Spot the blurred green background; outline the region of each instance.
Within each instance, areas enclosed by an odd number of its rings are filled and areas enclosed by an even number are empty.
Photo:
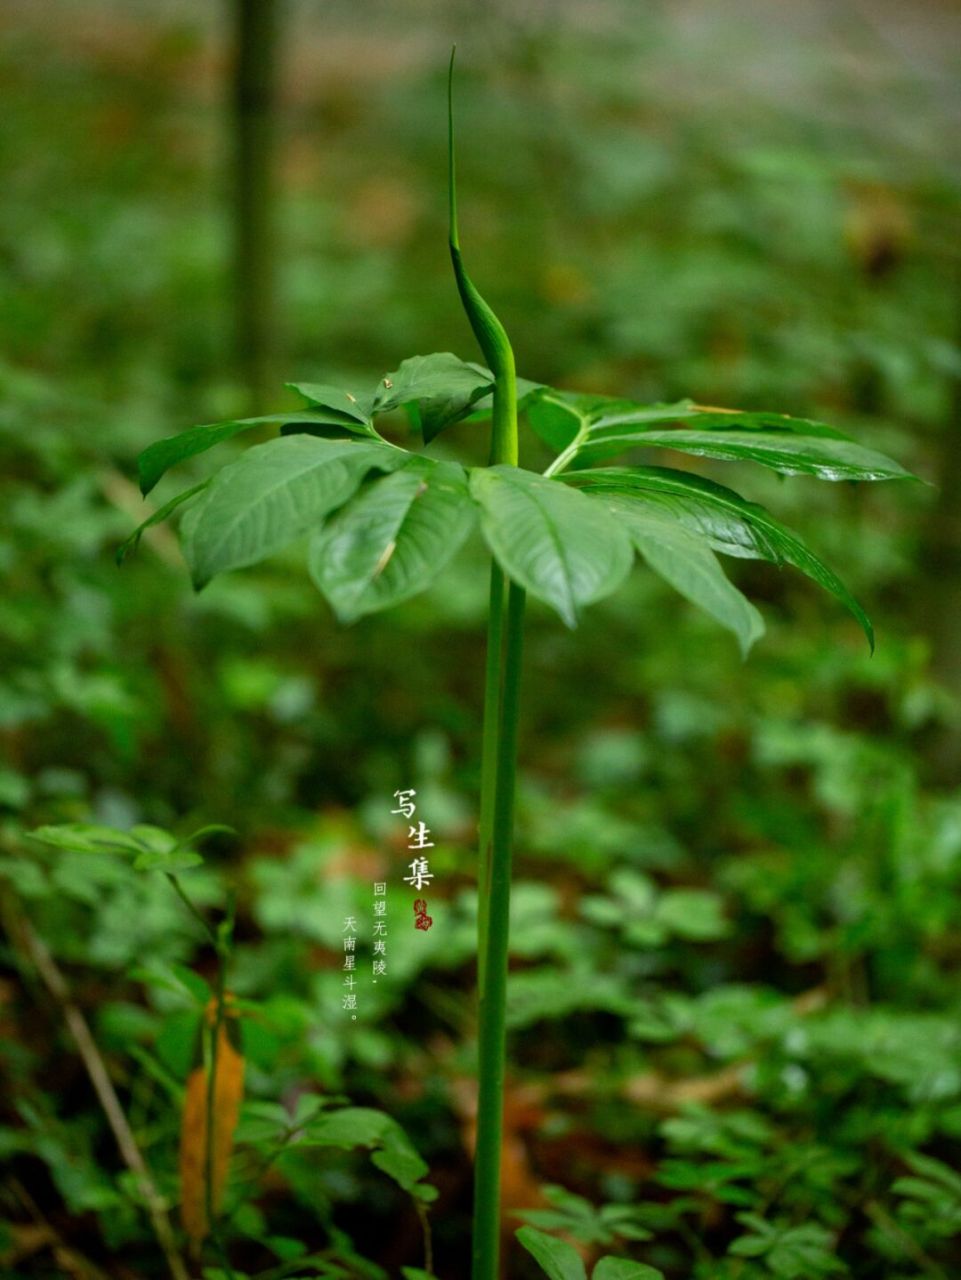
[[[766,503],[842,573],[873,617],[880,641],[872,658],[854,622],[801,577],[741,562],[730,573],[760,604],[769,632],[743,664],[733,640],[642,569],[571,632],[532,606],[524,671],[505,1202],[594,1249],[637,1257],[677,1280],[953,1277],[961,1272],[961,898],[961,264],[958,252],[961,10],[947,3],[556,0],[276,4],[275,106],[252,74],[239,88],[235,6],[171,0],[7,0],[1,15],[0,307],[0,710],[4,966],[0,1012],[5,1067],[1,1264],[11,1276],[161,1276],[163,1265],[69,1037],[16,942],[26,914],[74,986],[162,1192],[175,1204],[178,1113],[198,1016],[171,965],[210,974],[210,956],[164,882],[32,846],[22,832],[55,821],[236,827],[191,882],[201,902],[238,894],[239,943],[232,985],[254,1010],[244,1021],[250,1097],[293,1105],[305,1089],[345,1095],[398,1117],[431,1167],[434,1264],[447,1280],[468,1275],[475,817],[487,580],[479,538],[423,597],[342,630],[307,578],[300,549],[191,593],[173,533],[161,526],[120,571],[113,550],[148,511],[134,481],[137,451],[192,424],[296,403],[284,381],[367,382],[416,352],[478,357],[451,279],[446,246],[446,61],[456,39],[462,239],[473,276],[507,324],[523,376],[577,389],[821,417],[899,459],[929,485],[830,485],[727,470],[734,487]],[[423,1262],[420,1224],[404,1195],[354,1152],[286,1156],[248,1197],[237,1184],[230,1243],[238,1273],[265,1274],[307,1249],[340,1248],[349,1275],[391,1276]],[[390,981],[363,990],[356,1025],[339,1009],[341,920],[367,904],[371,880],[391,878],[402,918],[405,834],[391,813],[397,788],[413,788],[435,836],[430,935],[394,930]],[[487,429],[465,423],[448,434],[462,459],[484,461]],[[246,193],[237,176],[238,118],[248,121]],[[534,1263],[515,1250],[504,1274],[528,1280]]]

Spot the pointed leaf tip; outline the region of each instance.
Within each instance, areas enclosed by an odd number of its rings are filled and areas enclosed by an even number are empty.
[[[558,482],[514,466],[499,466],[473,469],[470,482],[471,495],[481,508],[482,530],[487,544],[503,570],[515,582],[554,608],[569,627],[574,628],[581,608],[613,592],[628,574],[633,560],[633,548],[625,529],[602,506]]]
[[[872,624],[863,608],[833,570],[811,551],[798,535],[778,521],[769,511],[730,489],[704,477],[661,467],[635,467],[588,470],[566,474],[565,483],[601,497],[605,496],[645,519],[657,514],[671,517],[679,526],[717,552],[738,558],[763,559],[779,566],[792,565],[839,600],[859,623],[873,652],[875,639]]]

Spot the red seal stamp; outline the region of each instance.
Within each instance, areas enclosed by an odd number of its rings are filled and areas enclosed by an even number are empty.
[[[413,905],[413,909],[415,914],[415,928],[425,931],[429,930],[433,923],[432,917],[427,914],[427,902],[423,899],[416,899]]]

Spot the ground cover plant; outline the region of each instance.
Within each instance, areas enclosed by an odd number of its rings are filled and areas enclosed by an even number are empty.
[[[189,503],[181,537],[195,587],[202,588],[218,573],[256,563],[310,533],[309,573],[344,623],[392,605],[426,588],[479,521],[492,556],[486,675],[478,880],[479,1083],[472,1250],[474,1280],[494,1280],[499,1273],[500,1195],[510,891],[524,593],[531,591],[574,627],[581,609],[616,589],[630,570],[636,549],[659,574],[735,633],[744,654],[764,629],[759,614],[720,571],[714,551],[795,565],[843,601],[861,623],[873,648],[872,624],[837,576],[773,516],[731,490],[665,467],[593,468],[590,464],[644,446],[714,458],[752,461],[784,474],[807,474],[830,480],[880,480],[906,477],[900,465],[822,423],[679,403],[641,406],[623,398],[580,395],[528,382],[519,385],[509,338],[465,269],[459,243],[451,99],[449,251],[461,300],[489,369],[446,354],[411,357],[372,388],[349,391],[323,385],[294,384],[308,404],[304,411],[199,427],[150,447],[140,458],[141,488],[146,495],[172,466],[265,421],[279,423],[281,438],[254,447],[205,481],[178,494],[151,516],[122,548],[121,558],[144,530]],[[484,416],[487,401],[491,425],[490,465],[471,469],[399,447],[380,434],[376,419],[400,407],[408,408],[426,446],[455,421]],[[518,410],[557,453],[542,475],[519,468]],[[555,1280],[563,1275],[563,1251],[530,1227],[522,1238]],[[225,997],[219,982],[210,1037],[207,1114],[211,1113]],[[207,1120],[206,1217],[213,1216],[214,1125]],[[620,1274],[614,1259],[598,1263],[601,1273]]]
[[[212,360],[208,387],[147,372],[165,346],[133,350],[128,282],[117,278],[98,296],[80,289],[74,314],[105,312],[103,359],[49,385],[9,373],[3,439],[9,519],[1,537],[15,592],[4,610],[4,915],[8,988],[4,987],[4,1267],[27,1275],[164,1273],[165,1263],[139,1186],[117,1144],[70,1029],[81,1009],[185,1256],[178,1211],[183,1107],[210,1078],[195,1054],[219,974],[218,948],[157,867],[133,867],[143,850],[82,852],[24,838],[39,823],[89,822],[163,847],[221,817],[243,835],[214,834],[176,878],[210,924],[233,921],[227,977],[244,1049],[244,1102],[219,1224],[234,1273],[398,1274],[413,1261],[429,1267],[418,1200],[376,1162],[390,1119],[429,1168],[437,1200],[424,1200],[437,1275],[464,1275],[470,1224],[476,896],[473,844],[482,605],[489,551],[476,526],[426,593],[344,629],[332,625],[295,548],[214,580],[190,603],[176,546],[158,523],[118,575],[107,556],[129,527],[132,499],[102,462],[105,448],[127,457],[157,430],[159,387],[169,424],[233,414]],[[781,484],[778,471],[667,452],[629,456],[755,496],[803,533],[884,621],[878,655],[856,652],[854,628],[819,603],[804,578],[740,556],[726,563],[771,628],[746,665],[709,615],[672,600],[658,573],[636,572],[565,630],[529,591],[507,1013],[504,1255],[518,1221],[546,1264],[591,1274],[606,1255],[670,1276],[951,1275],[956,1264],[957,1028],[955,989],[957,798],[933,785],[927,734],[949,722],[946,690],[931,679],[914,597],[924,561],[914,534],[927,497],[921,486]],[[558,150],[628,210],[604,246],[595,189],[577,187],[576,263],[529,312],[505,284],[508,235],[483,236],[483,148],[465,190],[472,255],[509,310],[523,368],[545,384],[624,388],[633,406],[695,387],[710,404],[785,405],[809,421],[835,421],[930,470],[937,454],[940,384],[922,354],[936,331],[937,287],[922,285],[934,241],[897,242],[904,266],[846,274],[830,249],[812,266],[800,237],[782,250],[769,215],[784,213],[775,157],[758,157],[750,176],[720,162],[693,184],[654,168],[675,226],[659,228],[657,270],[637,251],[633,196],[601,167],[639,127],[622,100],[586,150],[567,132]],[[399,952],[394,978],[353,1028],[337,1025],[336,916],[403,853],[377,809],[408,778],[441,809],[435,931]],[[396,368],[402,330],[414,319],[409,350],[459,349],[476,374],[441,288],[418,279],[423,253],[392,274],[376,249],[382,305],[326,310],[321,344],[299,337],[295,378],[320,375],[357,396],[369,370]],[[482,399],[418,453],[396,410],[372,424],[388,442],[442,463],[481,462],[490,411]],[[545,388],[521,410],[520,468],[539,475],[571,442]],[[715,257],[754,299],[739,319],[722,310],[705,263],[700,301],[689,291],[706,223]],[[155,313],[195,371],[204,359],[203,289],[197,304]],[[301,1142],[319,1113],[374,1111],[359,1148]],[[685,269],[689,288],[658,293],[659,341],[652,355],[636,286]],[[53,994],[19,919],[25,914],[67,984],[67,1003]],[[111,410],[85,401],[96,368],[135,394]],[[803,187],[820,233],[829,226],[833,184]],[[557,473],[572,491],[621,460],[613,455]],[[425,109],[420,125],[421,189],[436,192]],[[542,1264],[523,1248],[509,1252],[508,1274],[535,1277]],[[889,318],[909,299],[917,322],[898,345]],[[833,358],[858,306],[864,345]],[[509,202],[522,234],[543,191]],[[42,329],[11,348],[43,368]],[[517,268],[526,290],[549,263],[529,254]],[[771,265],[751,276],[748,224]],[[207,453],[170,472],[203,483]],[[577,293],[594,269],[606,277],[600,301]],[[84,340],[62,325],[45,350]],[[115,221],[94,234],[109,262]],[[396,473],[369,471],[355,498]],[[207,1270],[223,1270],[214,1240],[205,1240]],[[612,50],[597,61],[615,91]],[[326,113],[347,134],[356,115]],[[218,451],[240,458],[243,434]],[[56,263],[50,243],[30,263]],[[81,201],[70,234],[85,234]],[[898,187],[913,212],[924,198]]]

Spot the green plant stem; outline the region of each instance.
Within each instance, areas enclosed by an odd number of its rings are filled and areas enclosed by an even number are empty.
[[[211,927],[203,914],[196,906],[184,889],[178,877],[170,872],[165,872],[166,878],[184,905],[201,926],[208,939],[216,949],[218,945],[217,935]]]
[[[499,704],[494,772],[487,911],[479,941],[480,972],[479,987],[479,1017],[478,1098],[473,1231],[472,1280],[497,1280],[500,1230],[500,1184],[506,1033],[506,991],[508,964],[510,892],[520,678],[525,592],[512,582],[508,590],[499,681]]]
[[[505,576],[496,562],[492,564],[483,729],[478,890],[478,1096],[472,1251],[472,1280],[497,1280],[499,1267],[500,1217],[500,1184],[506,1032],[506,992],[508,961],[510,887],[521,660],[525,591],[512,582],[505,591]],[[471,281],[463,262],[458,235],[453,110],[453,55],[452,51],[448,82],[449,136],[449,246],[455,279],[465,313],[494,376],[490,465],[516,466],[519,459],[515,357],[505,328]]]
[[[497,358],[491,360],[491,367],[495,375],[492,415],[491,465],[504,464],[517,467],[519,459],[516,372],[513,352],[508,344],[506,350],[497,351]],[[506,334],[501,330],[503,341],[507,342]]]
[[[578,430],[573,440],[557,455],[553,461],[543,473],[545,477],[552,477],[564,471],[577,455],[581,445],[587,436],[590,424],[587,416],[580,413],[570,405],[549,395],[544,395],[543,400],[572,415],[578,422]]]
[[[426,1206],[422,1201],[415,1199],[415,1208],[421,1225],[424,1244],[424,1270],[430,1277],[434,1275],[432,1235],[429,1214]]]
[[[497,729],[500,710],[500,673],[503,626],[506,592],[505,576],[496,561],[492,561],[491,567],[482,740],[478,866],[477,878],[478,892],[478,986],[482,988],[484,980],[484,956],[481,943],[487,934],[488,909],[490,888],[490,858],[497,759]]]
[[[520,674],[525,592],[513,583],[509,585],[495,560],[491,569],[483,733],[478,876],[478,1104],[475,1161],[472,1280],[496,1280],[499,1268],[500,1212],[500,1174],[506,1034],[505,1026],[509,933],[509,913]],[[495,325],[475,327],[479,341],[483,331],[488,345],[482,344],[495,375],[492,421],[491,465],[518,465],[518,440],[514,359],[506,335],[495,319]],[[477,297],[465,273],[457,275],[466,309],[474,322],[472,307]],[[463,270],[458,255],[454,257],[455,272]]]
[[[480,843],[478,874],[478,1099],[472,1249],[472,1280],[497,1280],[499,1269],[500,1217],[500,1178],[506,1038],[506,988],[508,965],[510,893],[520,676],[525,592],[507,579],[496,562],[492,562],[483,732]],[[518,441],[514,360],[508,343],[491,362],[496,374],[492,422],[491,465],[518,465]]]
[[[478,876],[478,1103],[475,1163],[472,1280],[496,1280],[499,1268],[500,1212],[500,1174],[506,1034],[505,1026],[509,933],[509,910],[520,677],[525,591],[507,580],[495,560],[491,569],[483,733]],[[518,437],[514,356],[504,331],[488,308],[477,322],[477,295],[452,245],[452,255],[464,305],[495,375],[490,465],[518,465]]]

